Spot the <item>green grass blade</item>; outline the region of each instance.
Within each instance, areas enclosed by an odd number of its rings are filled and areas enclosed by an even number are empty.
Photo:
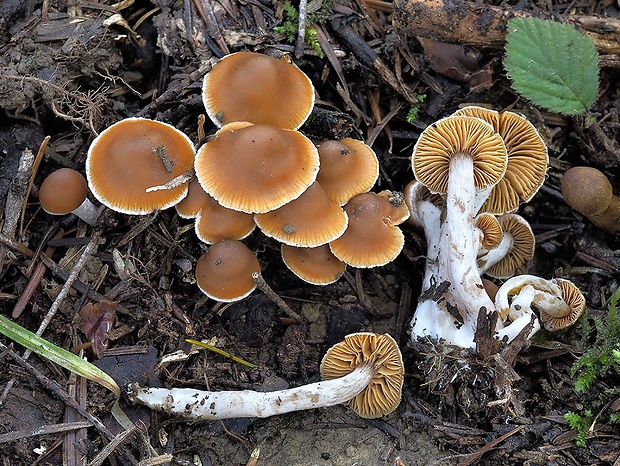
[[[118,398],[120,395],[120,389],[114,380],[107,374],[89,362],[70,352],[53,344],[48,341],[13,322],[5,317],[0,315],[0,332],[4,335],[22,346],[78,375],[95,382],[111,390]]]
[[[508,21],[508,31],[504,64],[514,89],[520,94],[535,104],[557,113],[572,115],[583,113],[596,101],[598,90],[598,55],[592,40],[569,25],[535,18],[515,18]]]

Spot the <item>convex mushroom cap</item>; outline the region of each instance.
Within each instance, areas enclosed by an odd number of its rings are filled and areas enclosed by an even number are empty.
[[[256,226],[252,215],[223,207],[212,197],[203,190],[198,181],[194,179],[189,184],[188,195],[179,203],[175,207],[179,215],[183,218],[195,218],[194,226],[196,234],[201,241],[212,244],[224,239],[240,240],[248,236]]]
[[[83,175],[75,170],[68,168],[62,168],[53,172],[45,178],[39,189],[39,198],[42,208],[48,213],[54,215],[64,215],[73,213],[89,224],[93,224],[96,214],[96,210],[92,203],[87,199],[88,189],[87,182]]]
[[[404,367],[401,354],[397,344],[391,336],[387,334],[382,335],[364,332],[347,335],[345,340],[335,345],[326,352],[321,364],[321,377],[326,380],[343,377],[351,372],[360,364],[371,363],[377,367],[377,371],[366,388],[359,394],[348,402],[348,406],[359,416],[365,418],[377,418],[390,413],[396,409],[401,401],[402,387],[404,379]]]
[[[327,244],[316,247],[297,247],[281,244],[281,254],[283,262],[293,273],[306,282],[316,285],[325,285],[336,282],[344,273],[346,269],[346,264],[334,256]]]
[[[490,123],[494,129],[503,139],[508,155],[506,172],[504,176],[492,189],[481,210],[499,215],[517,210],[520,202],[527,202],[533,197],[542,185],[545,179],[548,162],[548,155],[546,146],[535,127],[524,116],[508,111],[500,112],[476,106],[467,106],[455,112],[452,116],[470,116],[480,118]]]
[[[121,213],[138,215],[173,206],[186,196],[188,187],[186,182],[175,188],[151,190],[152,188],[161,187],[192,170],[195,152],[193,143],[184,133],[166,123],[142,118],[129,118],[114,124],[103,131],[92,143],[88,151],[86,162],[86,171],[88,184],[94,196],[107,207]]]
[[[600,171],[592,167],[585,167],[579,166],[567,170],[563,177],[561,186],[563,197],[568,205],[587,217],[594,225],[607,231],[614,232],[620,231],[620,199],[613,194],[612,186],[607,177]]]
[[[320,168],[317,179],[331,200],[339,205],[343,205],[354,196],[369,191],[378,179],[379,167],[377,156],[371,147],[361,141],[350,138],[345,138],[340,140],[328,140],[317,144],[320,160]]]
[[[344,234],[337,239],[329,243],[331,251],[337,258],[354,267],[367,268],[385,265],[395,259],[401,251],[404,244],[404,236],[402,232],[397,226],[406,220],[409,216],[409,211],[401,194],[384,191],[378,194],[371,192],[360,194],[352,198],[344,207],[349,219],[349,224]]]
[[[260,272],[260,266],[255,254],[241,242],[234,240],[222,240],[211,246],[199,259],[196,266],[196,279],[198,286],[205,295],[215,300],[223,302],[232,302],[240,300],[250,295],[257,286],[252,274]]]
[[[235,121],[246,121],[258,124],[266,124],[291,129],[298,129],[311,113],[314,103],[314,88],[309,78],[294,65],[285,59],[279,59],[266,55],[250,52],[238,52],[226,56],[216,63],[204,79],[202,97],[208,116],[219,127]]]
[[[216,135],[199,149],[195,162],[196,175],[203,189],[212,196],[224,207],[249,213],[264,213],[280,207],[298,197],[315,181],[319,168],[319,158],[317,149],[311,141],[299,132],[261,124],[253,124],[246,122],[237,122],[228,124],[219,130]]]
[[[298,197],[283,206],[266,213],[256,214],[254,218],[256,223],[264,234],[288,245],[300,247],[316,247],[330,242],[341,236],[347,228],[348,218],[342,207],[330,200],[321,185],[315,181]]]

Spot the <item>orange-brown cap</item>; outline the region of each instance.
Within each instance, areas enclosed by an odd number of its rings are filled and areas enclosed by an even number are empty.
[[[214,199],[208,195],[208,200],[195,218],[195,232],[199,239],[205,243],[212,244],[224,239],[232,239],[239,240],[248,236],[254,229],[256,225],[252,215],[244,212],[237,211],[223,207]]]
[[[521,201],[526,202],[530,200],[543,184],[546,174],[548,162],[548,155],[546,146],[535,127],[523,116],[509,111],[499,112],[475,106],[468,106],[457,111],[453,115],[462,115],[480,118],[490,123],[502,138],[506,146],[508,157],[506,172],[504,176],[493,188],[481,210],[500,215],[517,210]]]
[[[222,205],[231,209],[251,213],[263,213],[280,207],[298,197],[315,181],[319,166],[318,150],[310,140],[297,131],[278,128],[273,126],[243,122],[235,122],[222,127],[214,137],[200,148],[196,157],[195,166],[196,175],[204,190],[211,195]]]
[[[39,199],[42,207],[46,212],[56,215],[65,215],[76,209],[83,203],[87,196],[88,190],[86,179],[78,171],[68,168],[62,168],[53,172],[45,178],[39,189]]]
[[[186,219],[195,218],[208,200],[211,197],[204,191],[196,178],[195,178],[189,182],[187,195],[178,203],[174,206],[179,216]]]
[[[395,196],[387,190],[379,194],[370,192],[355,196],[343,207],[349,218],[349,224],[344,234],[339,238],[329,243],[331,250],[335,256],[349,265],[364,268],[384,265],[392,261],[401,251],[404,244],[404,236],[400,229],[396,226],[408,218],[409,212],[402,197]]]
[[[361,332],[345,336],[344,341],[338,343],[328,350],[322,361],[320,369],[322,378],[328,380],[341,377],[350,373],[359,365],[371,363],[378,369],[365,390],[348,402],[348,406],[359,416],[365,418],[377,418],[390,413],[397,408],[401,400],[404,377],[404,367],[401,354],[397,344],[393,338],[387,334],[378,334]]]
[[[507,151],[502,139],[487,122],[478,118],[465,116],[451,116],[442,119],[430,125],[423,131],[415,145],[412,157],[412,166],[415,178],[424,184],[432,193],[447,194],[448,179],[450,168],[450,161],[454,156],[459,154],[471,156],[474,164],[474,183],[477,190],[482,191],[495,185],[505,174],[507,162]]]
[[[379,167],[377,156],[370,147],[361,141],[349,138],[339,140],[330,140],[321,142],[318,146],[320,161],[320,168],[317,178],[325,190],[329,198],[340,205],[344,204],[355,195],[369,191],[378,179]]]
[[[102,132],[92,143],[89,149],[86,162],[86,172],[89,186],[94,196],[103,204],[115,211],[127,214],[146,214],[156,210],[171,207],[184,198],[188,190],[187,183],[172,189],[163,189],[147,192],[147,189],[163,185],[192,169],[195,151],[193,144],[185,134],[172,126],[162,122],[141,118],[128,118],[112,125]]]
[[[266,124],[291,129],[298,129],[311,113],[314,103],[314,88],[309,78],[294,65],[285,59],[278,59],[262,54],[250,52],[238,52],[226,56],[214,65],[212,69],[204,78],[202,96],[206,110],[211,120],[219,127],[235,121],[247,121],[258,124]]]
[[[282,243],[281,248],[281,253],[284,264],[296,275],[301,279],[309,283],[316,285],[326,285],[337,281],[344,273],[346,269],[346,264],[334,256],[328,245],[324,245],[310,248],[290,246]]]
[[[348,218],[342,207],[328,199],[327,195],[321,185],[315,181],[306,191],[297,198],[279,208],[266,213],[256,214],[254,218],[256,223],[264,234],[288,245],[300,247],[314,247],[326,244],[341,236],[347,228]]]
[[[242,243],[235,240],[222,240],[209,247],[206,253],[201,256],[196,265],[196,281],[202,292],[210,298],[223,302],[230,302],[237,301],[249,296],[257,286],[251,274],[260,272],[260,266],[255,254]]]

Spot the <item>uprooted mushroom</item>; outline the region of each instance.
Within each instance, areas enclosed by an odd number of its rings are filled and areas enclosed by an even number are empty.
[[[412,339],[427,337],[465,348],[474,348],[478,313],[493,311],[498,313],[495,337],[510,342],[527,326],[534,322],[529,337],[541,327],[534,312],[545,312],[544,300],[530,299],[533,287],[521,287],[515,293],[500,289],[501,305],[488,296],[480,274],[490,271],[489,275],[508,279],[515,273],[523,273],[531,257],[528,243],[532,237],[530,228],[519,216],[512,214],[497,219],[503,231],[502,241],[485,241],[485,230],[491,231],[492,222],[486,227],[480,214],[485,211],[498,215],[514,212],[522,201],[530,200],[544,179],[547,163],[546,148],[536,130],[524,118],[508,112],[500,113],[476,108],[462,110],[429,126],[421,135],[413,151],[412,164],[416,181],[407,191],[412,217],[423,227],[427,241],[427,261],[420,299],[411,323]],[[553,283],[554,301],[561,301],[565,299]],[[500,271],[489,269],[503,261],[508,265]],[[440,194],[440,202],[432,194]],[[517,305],[506,305],[506,300]]]
[[[404,377],[404,367],[398,344],[389,336],[363,332],[346,336],[344,341],[338,343],[328,350],[321,364],[321,374],[323,381],[289,389],[271,392],[241,391],[204,391],[186,388],[171,389],[142,387],[132,383],[128,388],[128,396],[134,401],[167,413],[208,420],[249,417],[262,418],[294,411],[325,407],[346,403],[358,415],[365,418],[376,418],[392,412],[399,405]]]

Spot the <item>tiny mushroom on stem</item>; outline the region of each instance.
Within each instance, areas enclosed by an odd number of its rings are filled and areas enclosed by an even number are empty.
[[[346,269],[346,264],[334,256],[327,244],[316,247],[297,247],[281,244],[281,254],[284,264],[297,276],[306,282],[316,285],[325,285],[336,282],[344,273]]]
[[[74,214],[90,225],[94,223],[96,216],[96,207],[87,199],[88,188],[86,180],[83,175],[75,170],[68,168],[62,168],[53,172],[45,178],[39,189],[39,198],[42,208],[48,213],[54,215],[65,215],[70,213]]]
[[[569,169],[564,174],[561,187],[563,196],[568,205],[587,217],[596,227],[612,232],[620,232],[620,199],[613,194],[612,186],[607,177],[600,171],[592,167],[585,167],[581,166]]]
[[[398,346],[390,336],[367,333],[351,334],[327,352],[321,365],[321,374],[330,379],[294,388],[272,392],[240,391],[203,391],[194,389],[178,388],[171,389],[142,387],[134,383],[128,386],[128,396],[133,401],[167,413],[205,420],[252,417],[263,418],[295,411],[326,407],[346,403],[361,417],[376,418],[393,411],[400,401],[403,378],[403,364]]]

